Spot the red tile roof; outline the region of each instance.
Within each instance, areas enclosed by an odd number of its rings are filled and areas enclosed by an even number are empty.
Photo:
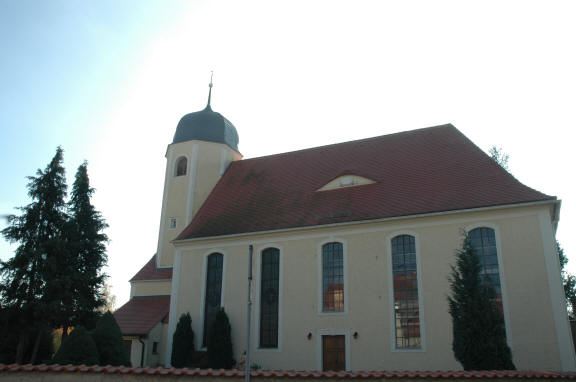
[[[529,370],[521,371],[455,371],[451,370],[443,371],[353,371],[349,372],[276,370],[259,370],[250,372],[251,377],[276,378],[304,378],[311,379],[323,378],[346,379],[471,379],[571,379],[576,379],[576,373],[570,372],[536,371]],[[145,375],[170,375],[177,376],[181,375],[201,377],[229,377],[238,379],[245,376],[245,371],[236,369],[229,370],[219,369],[157,368],[145,367],[147,368],[118,366],[54,365],[20,365],[14,364],[8,365],[0,364],[0,372],[59,372],[82,373],[126,374]]]
[[[146,296],[144,297],[134,297],[115,312],[114,316],[117,321],[123,335],[131,336],[144,335],[148,334],[153,327],[160,322],[166,319],[169,313],[170,303],[170,296]]]
[[[556,199],[521,184],[452,125],[434,127],[264,157],[233,162],[187,228],[178,236],[177,240],[347,222],[377,219]],[[358,175],[374,180],[373,184],[323,191],[316,191],[332,180],[344,174]]]
[[[130,281],[153,280],[172,280],[172,268],[158,268],[156,265],[156,254],[136,273]]]

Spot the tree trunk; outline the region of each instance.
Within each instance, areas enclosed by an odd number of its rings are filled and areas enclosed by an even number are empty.
[[[37,333],[35,342],[33,350],[30,361],[31,364],[35,364],[42,337],[44,332],[44,330],[43,326],[39,326],[38,329],[38,333]]]
[[[15,363],[18,364],[23,364],[24,362],[24,357],[27,346],[28,340],[28,330],[24,329],[20,334],[18,341],[17,350],[16,349]]]

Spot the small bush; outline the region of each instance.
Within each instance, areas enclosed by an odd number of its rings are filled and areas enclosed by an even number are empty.
[[[106,312],[98,321],[92,335],[96,344],[100,357],[100,365],[108,365],[119,366],[121,365],[130,366],[130,361],[123,345],[121,331],[111,312]]]
[[[81,326],[77,326],[66,339],[54,357],[53,362],[57,364],[70,364],[79,365],[83,364],[88,365],[95,365],[99,364],[99,354],[95,343],[89,332]]]
[[[228,369],[232,368],[235,362],[233,358],[233,349],[231,337],[231,328],[228,317],[223,308],[221,308],[216,315],[211,329],[207,338],[207,347],[209,367],[214,368],[219,368]]]
[[[194,333],[191,326],[192,322],[190,314],[186,313],[187,314],[182,314],[177,324],[177,326],[173,336],[172,350],[171,363],[173,367],[181,368],[184,367],[191,367],[194,361]]]
[[[192,367],[195,368],[205,369],[209,368],[209,364],[207,352],[205,351],[195,351],[193,356],[192,363]]]

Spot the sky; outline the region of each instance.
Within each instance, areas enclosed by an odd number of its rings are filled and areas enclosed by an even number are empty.
[[[59,145],[63,148],[69,186],[81,161],[87,160],[91,183],[96,190],[92,201],[108,222],[108,279],[118,307],[129,299],[129,280],[154,254],[157,242],[165,168],[165,153],[181,117],[206,106],[210,73],[214,72],[212,107],[236,125],[240,138],[239,151],[248,158],[451,123],[485,151],[496,145],[510,156],[509,171],[524,184],[563,200],[557,237],[570,260],[569,270],[576,274],[576,199],[573,142],[576,125],[576,1],[490,1],[383,1],[307,1],[59,0],[0,0],[0,215],[18,213],[13,207],[28,205],[27,178],[47,165]],[[0,239],[0,260],[11,258],[15,247]]]

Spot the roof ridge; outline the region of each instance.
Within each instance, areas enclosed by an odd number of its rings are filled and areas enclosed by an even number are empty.
[[[433,126],[422,128],[413,129],[413,130],[402,131],[386,134],[365,138],[357,139],[341,142],[318,146],[306,148],[280,153],[264,155],[262,156],[244,159],[236,161],[231,164],[247,162],[261,159],[279,156],[287,155],[301,152],[312,151],[328,148],[334,146],[356,143],[378,139],[386,137],[390,137],[400,135],[408,135],[426,130],[429,130],[445,128],[452,128],[459,131],[451,122],[446,124]]]

